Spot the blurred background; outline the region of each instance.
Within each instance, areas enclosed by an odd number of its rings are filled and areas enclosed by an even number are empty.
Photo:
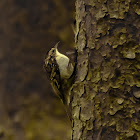
[[[75,11],[75,1],[73,0],[65,1],[67,0],[0,0],[0,140],[71,140],[71,125],[69,120],[64,109],[63,105],[59,99],[53,92],[49,82],[45,73],[43,69],[43,61],[46,53],[60,40],[60,46],[59,50],[64,53],[68,50],[73,49],[74,43],[74,34],[72,28],[73,23],[74,25]]]

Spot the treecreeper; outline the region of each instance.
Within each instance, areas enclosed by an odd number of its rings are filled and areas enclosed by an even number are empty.
[[[71,96],[69,94],[71,93],[69,92],[73,82],[74,82],[74,72],[75,62],[72,62],[67,56],[63,54],[58,51],[58,47],[59,41],[46,55],[44,61],[44,68],[46,72],[47,76],[49,79],[52,87],[55,93],[61,100],[64,104],[66,108],[66,110],[70,119],[71,119],[71,110],[69,105]],[[72,55],[74,55],[73,53]]]

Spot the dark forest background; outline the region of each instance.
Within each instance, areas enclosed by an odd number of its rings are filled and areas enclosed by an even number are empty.
[[[72,28],[74,23],[75,13],[75,7],[74,0],[67,1],[65,0],[0,0],[0,140],[66,140],[70,139],[71,135],[71,128],[70,123],[65,112],[64,107],[61,102],[56,96],[53,92],[46,75],[43,69],[43,61],[46,53],[60,40],[60,51],[63,52],[73,49],[74,43],[74,34]]]

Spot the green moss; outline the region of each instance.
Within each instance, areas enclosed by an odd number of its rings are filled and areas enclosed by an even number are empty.
[[[133,7],[134,8],[136,13],[139,15],[140,15],[140,6],[138,4],[134,4]]]
[[[118,98],[117,101],[118,104],[122,104],[124,101],[124,99],[122,98]]]
[[[111,87],[114,88],[120,88],[123,84],[125,81],[125,77],[123,75],[119,77],[118,78],[114,83],[114,80],[111,84]]]
[[[88,120],[86,124],[88,124],[86,126],[87,130],[92,130],[93,128],[93,123],[94,119],[93,118],[89,120]]]
[[[133,75],[128,74],[126,75],[125,76],[125,84],[131,86],[131,87],[135,85],[137,83],[135,83]]]
[[[95,39],[94,41],[92,37],[88,37],[90,38],[87,40],[87,45],[90,49],[94,49],[95,47]]]
[[[134,135],[134,131],[128,131],[130,132],[126,133],[127,138],[128,137],[132,137]]]
[[[131,124],[132,128],[133,128],[138,131],[140,132],[140,124],[135,122],[132,122]]]
[[[100,81],[101,77],[100,72],[98,69],[94,71],[92,71],[92,77],[91,82],[98,83],[96,82]]]
[[[90,63],[89,65],[88,72],[86,79],[86,80],[90,80],[92,76],[92,71],[90,67]]]

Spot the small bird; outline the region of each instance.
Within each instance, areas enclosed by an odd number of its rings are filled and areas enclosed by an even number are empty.
[[[69,88],[70,85],[72,80],[71,79],[72,73],[73,75],[74,67],[72,63],[71,63],[69,58],[65,55],[60,53],[57,48],[59,43],[59,41],[48,53],[44,61],[44,67],[51,82],[51,84],[53,88],[55,93],[62,99],[62,100],[64,104],[65,100],[66,94],[65,94]]]
[[[69,91],[74,80],[73,71],[74,73],[74,65],[72,65],[76,63],[74,63],[72,64],[70,60],[66,55],[62,54],[59,52],[57,47],[58,47],[59,42],[54,46],[55,47],[51,49],[46,56],[45,60],[44,61],[44,67],[53,89],[56,95],[62,100],[63,104],[65,104],[66,110],[67,113],[71,121],[71,110],[68,103],[70,99],[68,98],[71,98],[69,94]]]

